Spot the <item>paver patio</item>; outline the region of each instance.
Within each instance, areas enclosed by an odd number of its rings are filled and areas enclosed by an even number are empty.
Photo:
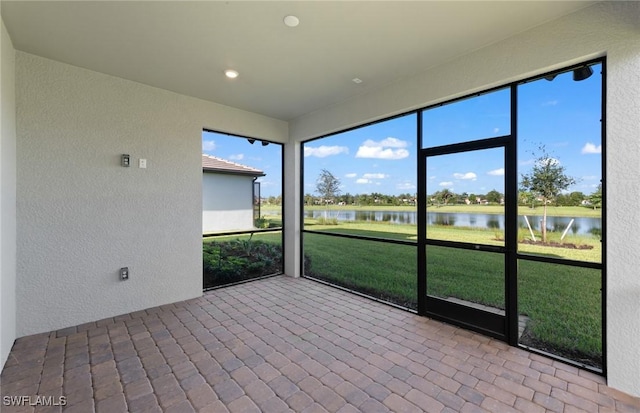
[[[2,373],[2,412],[193,412],[411,412],[546,412],[640,412],[640,400],[606,386],[602,377],[465,330],[419,316],[308,280],[280,276],[208,292],[202,297],[17,340]],[[41,406],[48,403],[65,406]]]

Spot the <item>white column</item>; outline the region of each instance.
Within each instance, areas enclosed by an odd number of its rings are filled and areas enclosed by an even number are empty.
[[[301,226],[300,221],[301,213],[300,209],[301,195],[300,185],[301,183],[301,144],[298,142],[290,142],[284,145],[284,216],[284,271],[287,276],[298,277],[301,275]]]

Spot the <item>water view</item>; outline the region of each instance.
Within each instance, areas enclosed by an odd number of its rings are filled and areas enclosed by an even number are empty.
[[[417,211],[371,211],[349,210],[336,210],[332,209],[327,211],[321,210],[304,210],[304,218],[318,218],[322,217],[333,218],[343,222],[353,221],[384,222],[399,224],[410,224],[417,225]],[[427,212],[427,219],[428,225],[439,225],[465,227],[493,229],[505,229],[504,215],[490,214],[455,213]],[[564,231],[572,220],[574,221],[569,230],[571,234],[600,234],[602,226],[600,217],[567,217],[547,216],[547,229],[554,231]],[[540,228],[542,216],[528,216],[530,226],[535,230]],[[523,216],[519,216],[519,227],[528,228]]]

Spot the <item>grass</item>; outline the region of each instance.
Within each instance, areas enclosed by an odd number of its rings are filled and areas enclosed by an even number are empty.
[[[459,213],[496,214],[504,214],[504,206],[498,205],[477,205],[455,204],[454,205],[438,206],[428,206],[427,210],[434,212]],[[319,206],[304,206],[304,210],[310,211],[339,210],[383,211],[405,211],[409,212],[416,211],[416,206],[380,206],[376,205],[368,206],[348,205],[340,206],[335,205],[327,207]],[[548,216],[573,217],[601,217],[601,209],[596,209],[579,206],[548,206]],[[534,208],[527,206],[518,206],[518,215],[539,216],[543,216],[543,207],[541,206]],[[265,206],[261,210],[267,212],[277,208]]]
[[[435,206],[429,206],[426,210],[434,212],[461,213],[496,214],[504,214],[504,206],[498,205],[471,205],[455,204],[457,205]],[[547,216],[574,217],[601,217],[601,210],[579,206],[547,206]],[[518,206],[518,215],[535,216],[543,216],[543,207],[541,206],[534,208],[527,206]]]
[[[203,238],[203,244],[216,243],[224,241],[241,240],[247,240],[251,239],[255,241],[261,241],[273,243],[281,244],[282,240],[282,235],[281,231],[275,231],[273,232],[256,233],[251,236],[251,234],[234,235],[224,236],[218,236]]]
[[[305,265],[305,274],[365,293],[377,298],[392,302],[413,309],[417,309],[417,260],[415,247],[364,240],[329,237],[318,234],[306,233],[304,237]]]
[[[381,222],[341,222],[337,225],[322,225],[313,219],[305,219],[305,229],[332,233],[336,233],[413,241],[417,241],[417,227],[413,225],[405,225]],[[602,245],[599,238],[595,236],[574,234],[569,232],[562,243],[566,245],[571,244],[578,246],[585,246],[589,249],[563,248],[546,246],[541,244],[519,244],[517,249],[520,253],[560,258],[579,261],[596,262],[601,262]],[[456,241],[475,244],[504,246],[504,231],[478,228],[429,225],[427,229],[427,235],[429,239]],[[548,232],[549,241],[560,242],[561,232]],[[523,240],[531,238],[528,230],[520,229],[518,239]],[[540,237],[539,231],[534,233],[539,241]]]
[[[416,233],[417,229],[415,225],[400,225],[387,222],[367,222],[363,221],[347,222],[340,222],[336,225],[322,225],[321,220],[313,219],[305,219],[305,229],[333,233],[374,237],[412,241],[416,241],[417,237]]]
[[[601,274],[600,270],[521,260],[518,264],[518,284],[519,310],[521,314],[526,314],[531,320],[522,338],[522,342],[533,347],[555,353],[597,367],[602,367],[602,355]]]
[[[427,294],[442,298],[453,297],[477,303],[504,310],[505,306],[504,283],[504,256],[501,254],[449,248],[434,246],[427,246]]]

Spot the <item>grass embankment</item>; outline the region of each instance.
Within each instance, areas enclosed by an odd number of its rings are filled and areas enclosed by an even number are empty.
[[[504,214],[504,206],[500,205],[465,205],[455,204],[457,205],[435,206],[430,206],[426,209],[431,212],[464,213],[489,214]],[[547,206],[547,216],[570,217],[601,217],[601,209],[596,209],[578,206]],[[545,209],[541,206],[534,208],[526,206],[518,206],[518,215],[535,216],[542,216]]]
[[[548,241],[574,245],[586,249],[574,248],[564,248],[547,246],[540,244],[518,244],[518,251],[523,254],[539,255],[572,260],[594,262],[601,262],[601,243],[598,237],[591,235],[582,235],[569,232],[562,242],[560,232],[548,232]],[[337,225],[318,225],[314,219],[305,219],[305,229],[317,231],[413,241],[417,240],[417,227],[413,225],[408,225],[380,222],[342,222]],[[504,246],[504,231],[478,228],[429,225],[427,229],[427,236],[431,239],[455,241],[476,244]],[[520,229],[517,237],[521,241],[530,239],[530,235],[528,229]],[[536,239],[540,241],[540,232],[534,232]]]
[[[305,267],[305,274],[331,282],[388,301],[413,309],[417,309],[417,266],[416,247],[371,241],[329,237],[318,234],[306,233],[304,237]]]
[[[455,213],[488,214],[504,214],[504,206],[500,205],[476,205],[456,204],[454,205],[428,206],[427,211],[432,212]],[[379,206],[375,205],[369,206],[347,205],[341,206],[333,205],[325,207],[323,206],[308,206],[304,205],[304,210],[313,211],[350,210],[373,211],[392,211],[409,212],[416,211],[416,206]],[[579,206],[547,206],[547,216],[570,217],[601,217],[601,210]],[[543,216],[543,207],[541,206],[534,208],[527,206],[518,206],[518,215],[535,216]],[[266,213],[270,211],[279,211],[281,207],[269,206],[264,206],[260,209]]]

